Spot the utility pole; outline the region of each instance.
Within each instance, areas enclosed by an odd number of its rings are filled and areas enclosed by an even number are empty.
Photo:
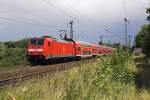
[[[100,36],[100,43],[98,44],[103,45],[103,36]]]
[[[129,48],[131,48],[131,40],[132,36],[130,34],[129,36]]]
[[[108,46],[111,46],[111,41],[109,40],[108,42]]]
[[[125,47],[127,47],[128,43],[128,32],[127,34],[128,30],[127,27],[128,29],[127,25],[128,23],[126,18],[124,18],[125,28]]]
[[[73,25],[74,21],[72,20],[69,22],[70,26],[70,39],[73,39],[73,31],[74,33],[73,29]]]

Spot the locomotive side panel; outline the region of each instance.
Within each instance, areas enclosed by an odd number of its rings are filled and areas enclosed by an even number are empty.
[[[51,44],[51,49],[52,47],[51,51],[51,55],[50,53],[49,58],[56,58],[59,57],[57,58],[62,57],[75,57],[75,53],[74,46],[72,43],[62,42],[57,41],[53,41]]]
[[[48,39],[45,39],[44,47],[46,59],[49,59],[50,55],[51,55],[53,47],[52,49],[52,40]]]

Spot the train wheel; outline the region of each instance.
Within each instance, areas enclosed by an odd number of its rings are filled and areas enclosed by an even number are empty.
[[[48,65],[48,61],[46,60],[42,60],[41,63],[42,66],[44,66]]]

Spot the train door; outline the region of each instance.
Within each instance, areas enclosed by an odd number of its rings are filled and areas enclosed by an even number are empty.
[[[77,46],[76,49],[76,56],[77,56],[81,57],[83,54],[83,50],[82,46]]]
[[[51,52],[52,47],[51,44],[52,43],[49,39],[45,39],[44,46],[45,53],[44,53],[46,57],[46,59],[49,59],[51,55],[52,50]]]

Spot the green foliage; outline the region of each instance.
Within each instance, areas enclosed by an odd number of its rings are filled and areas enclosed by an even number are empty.
[[[96,74],[96,78],[95,82],[96,86],[98,86],[100,90],[102,90],[108,87],[110,85],[108,84],[115,81],[119,82],[128,83],[134,83],[135,79],[135,73],[130,71],[128,68],[128,64],[131,63],[132,59],[132,56],[126,51],[118,51],[118,53],[114,54],[111,56],[104,56],[100,57],[101,61],[100,63],[101,67],[102,68],[98,68]]]
[[[150,25],[144,25],[141,29],[141,30],[136,36],[136,46],[142,48],[143,49],[143,53],[147,55],[145,56],[150,56]]]
[[[5,42],[4,45],[8,48],[16,48],[16,43],[15,42],[7,41],[9,42]]]
[[[136,47],[139,47],[143,49],[143,53],[147,55],[146,56],[150,57],[150,7],[149,9],[148,7],[147,12],[148,16],[147,19],[149,22],[149,24],[143,25],[143,27],[142,27],[140,32],[136,35]]]
[[[1,60],[4,55],[5,48],[4,44],[0,43],[0,58]]]
[[[19,41],[14,41],[16,42],[12,41],[9,41],[4,43],[4,45],[8,48],[26,48],[29,42],[29,39],[23,39]]]
[[[147,19],[150,23],[150,8],[147,8],[146,14],[147,12],[148,15]]]
[[[17,46],[15,47],[22,48],[26,48],[29,42],[29,39],[24,39],[20,41],[17,41],[16,44]]]
[[[28,65],[29,63],[26,59],[26,48],[28,43],[28,39],[24,39],[17,42],[13,42],[9,41],[11,42],[0,43],[0,68],[4,68],[5,67],[10,68],[20,66]]]
[[[89,64],[77,64],[78,67],[68,70],[53,74],[49,76],[45,77],[41,79],[31,80],[26,82],[20,86],[16,86],[15,88],[9,88],[2,91],[0,91],[0,99],[15,98],[17,100],[27,100],[25,99],[32,100],[84,100],[133,100],[133,99],[137,100],[137,98],[135,98],[136,94],[134,84],[134,72],[128,70],[128,63],[131,63],[132,57],[133,56],[128,53],[129,52],[123,51],[119,49],[118,53],[117,53],[113,55],[109,55],[96,58],[101,60],[99,61],[101,62],[96,62]]]
[[[143,25],[139,33],[137,34],[135,40],[136,38],[136,47],[141,48],[145,47],[144,46],[144,42],[146,41],[146,36],[148,33],[148,25],[144,24],[146,25]]]
[[[114,54],[111,59],[112,59],[110,63],[111,63],[113,71],[113,80],[115,80],[127,83],[130,82],[128,83],[134,82],[135,78],[135,72],[131,72],[128,68],[128,66],[131,62],[132,64],[133,59],[132,55],[127,51],[118,51],[118,53]]]
[[[6,48],[3,54],[3,55],[0,60],[0,67],[11,67],[9,68],[14,67],[16,67],[18,65],[27,65],[28,63],[26,60],[26,55],[24,54],[26,54],[24,49],[18,48]]]

